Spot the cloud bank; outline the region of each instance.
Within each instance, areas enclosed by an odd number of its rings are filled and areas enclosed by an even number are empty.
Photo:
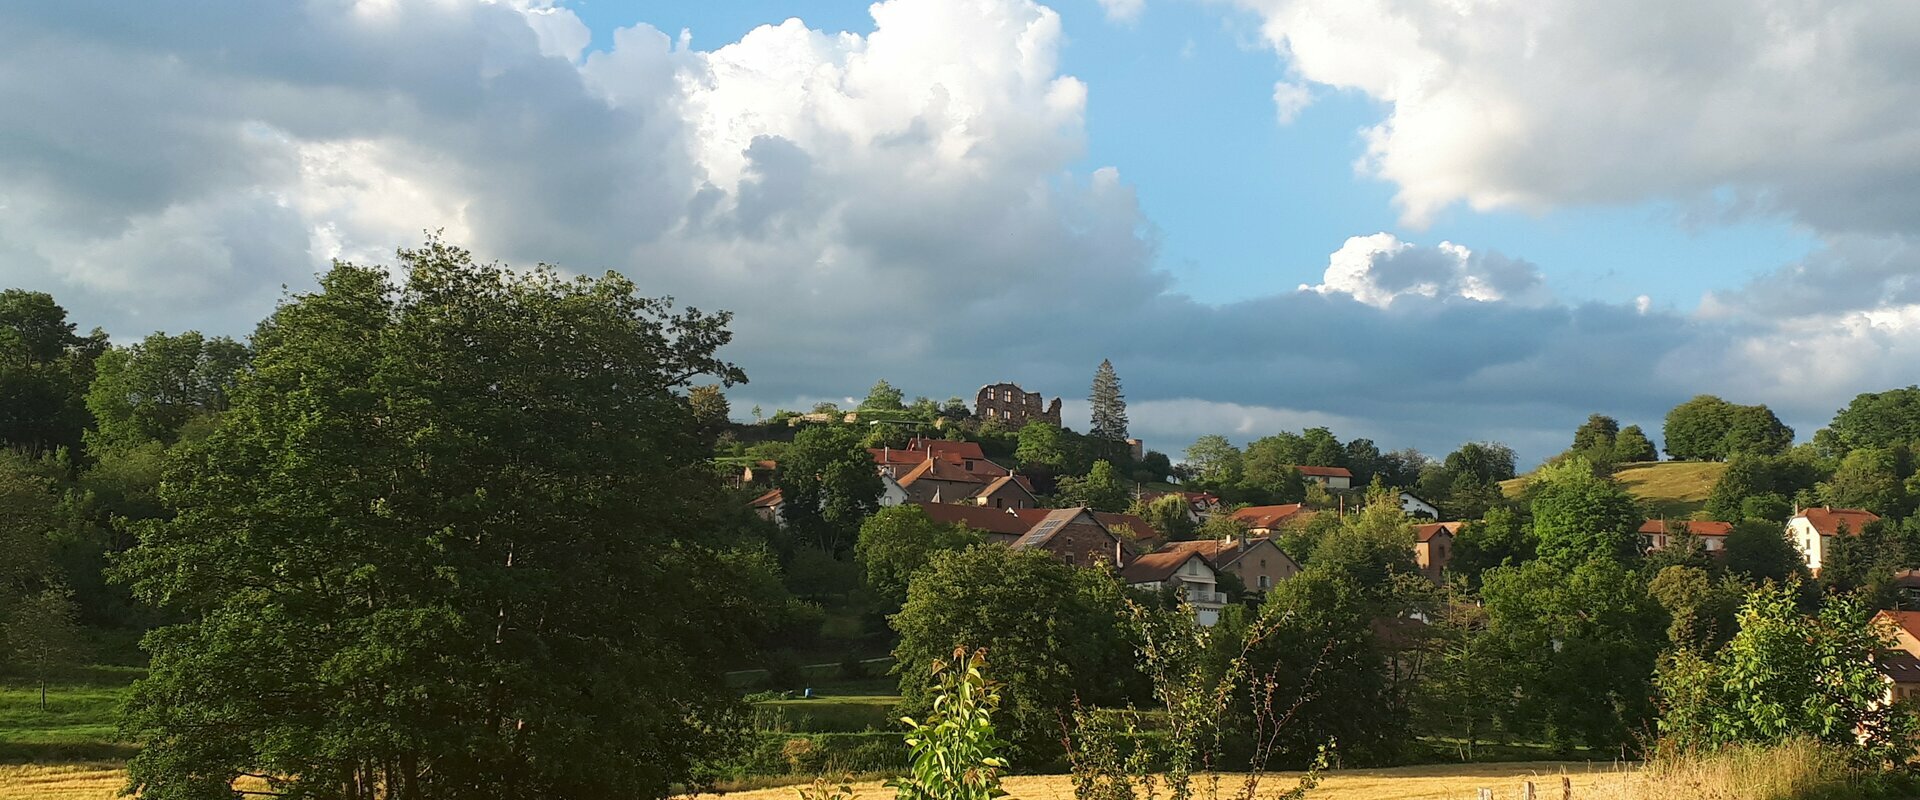
[[[1329,257],[1322,283],[1221,306],[1191,301],[1158,266],[1155,231],[1126,179],[1113,168],[1082,169],[1086,108],[1100,90],[1060,70],[1061,18],[1029,0],[887,0],[874,5],[872,34],[819,31],[796,19],[762,27],[709,52],[643,24],[618,30],[603,51],[569,10],[534,0],[322,0],[271,5],[227,0],[190,17],[147,5],[103,11],[38,3],[0,7],[0,107],[31,110],[0,121],[0,283],[52,290],[80,320],[128,338],[156,329],[246,333],[287,286],[301,290],[332,257],[374,263],[433,229],[491,259],[624,271],[651,293],[737,312],[735,357],[754,380],[735,392],[735,408],[857,394],[875,379],[941,398],[1004,379],[1075,399],[1102,357],[1117,364],[1134,407],[1135,430],[1170,452],[1208,431],[1250,438],[1284,427],[1329,423],[1341,434],[1443,452],[1465,439],[1501,438],[1533,457],[1553,452],[1594,409],[1654,427],[1665,408],[1699,390],[1779,404],[1795,424],[1818,423],[1854,392],[1908,382],[1894,365],[1920,348],[1919,302],[1898,204],[1917,183],[1888,109],[1847,108],[1769,164],[1767,137],[1789,123],[1774,110],[1733,111],[1819,80],[1895,79],[1886,30],[1858,13],[1820,24],[1800,62],[1755,44],[1742,64],[1773,70],[1689,113],[1685,127],[1638,118],[1682,111],[1661,92],[1624,106],[1663,70],[1710,80],[1749,80],[1688,51],[1708,26],[1671,9],[1672,40],[1604,37],[1616,50],[1572,43],[1577,26],[1626,11],[1506,9],[1480,34],[1422,3],[1258,3],[1300,80],[1274,92],[1283,117],[1306,109],[1312,83],[1367,92],[1392,104],[1392,116],[1370,135],[1367,169],[1402,186],[1401,205],[1416,219],[1450,204],[1533,207],[1707,193],[1734,184],[1737,198],[1817,223],[1845,203],[1876,205],[1818,256],[1683,314],[1657,308],[1556,302],[1538,265],[1464,244],[1407,242],[1388,234],[1356,235]],[[1791,288],[1829,283],[1833,274],[1880,276],[1875,287],[1830,287],[1826,308],[1768,306]],[[1599,64],[1638,49],[1666,55],[1606,81]],[[1744,21],[1723,39],[1775,43],[1771,29]],[[1553,85],[1592,85],[1581,98],[1545,98]],[[1134,2],[1105,4],[1118,19],[1139,13]]]

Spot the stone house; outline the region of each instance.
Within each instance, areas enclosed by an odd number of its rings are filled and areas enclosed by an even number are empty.
[[[1018,429],[1035,420],[1047,422],[1056,426],[1061,425],[1061,399],[1057,397],[1043,408],[1044,396],[1038,393],[1027,392],[1014,383],[999,383],[981,387],[976,397],[975,414],[980,420],[996,420],[1007,428]]]
[[[1232,574],[1249,590],[1263,592],[1298,573],[1301,567],[1268,537],[1243,537],[1230,539],[1169,542],[1154,552],[1190,551],[1205,556],[1217,571]]]
[[[1437,522],[1415,526],[1414,552],[1417,565],[1425,576],[1437,583],[1443,581],[1445,572],[1450,563],[1454,538],[1464,523],[1457,522]]]

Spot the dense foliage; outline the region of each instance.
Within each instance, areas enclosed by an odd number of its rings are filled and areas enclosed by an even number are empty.
[[[1123,631],[1124,610],[1119,586],[1106,571],[1073,568],[1041,551],[984,546],[937,554],[912,582],[905,605],[891,621],[900,638],[894,654],[899,665],[929,664],[961,647],[988,650],[1004,697],[997,720],[1026,764],[1045,760],[1061,752],[1059,719],[1078,703],[1115,704],[1137,692],[1138,678],[1131,663],[1133,650]],[[933,699],[920,673],[902,670],[899,684],[910,713],[929,708]]]
[[[291,298],[260,328],[253,371],[236,384],[220,427],[182,454],[161,491],[175,517],[147,522],[121,567],[139,595],[180,619],[147,636],[153,666],[127,706],[126,733],[143,747],[128,767],[133,789],[158,800],[225,797],[235,776],[266,775],[276,790],[309,797],[659,797],[711,748],[733,703],[714,666],[751,631],[761,612],[733,595],[736,568],[706,514],[720,500],[690,408],[674,393],[696,375],[743,378],[714,352],[727,341],[726,319],[642,298],[618,275],[567,280],[545,269],[517,272],[473,262],[464,251],[433,241],[400,254],[404,284],[390,284],[385,270],[341,264],[322,277],[320,291]]]
[[[1660,724],[1662,733],[1686,745],[1777,744],[1804,737],[1852,751],[1866,764],[1903,763],[1911,759],[1920,740],[1920,719],[1909,701],[1885,702],[1887,687],[1873,660],[1892,644],[1887,631],[1877,629],[1870,620],[1871,610],[1849,596],[1829,598],[1816,615],[1803,614],[1791,584],[1769,584],[1749,594],[1739,616],[1739,633],[1709,658],[1681,649],[1662,667],[1660,689],[1665,712]]]

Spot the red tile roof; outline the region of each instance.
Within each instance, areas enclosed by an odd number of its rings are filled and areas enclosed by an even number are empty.
[[[1152,540],[1160,538],[1161,534],[1155,530],[1141,517],[1131,514],[1093,511],[1093,515],[1101,524],[1119,536],[1119,529],[1124,527],[1131,530],[1133,540]]]
[[[1431,541],[1434,537],[1443,533],[1450,537],[1456,535],[1464,523],[1458,522],[1437,522],[1419,525],[1414,528],[1417,542],[1425,543]]]
[[[1019,536],[1027,532],[1031,525],[1004,510],[972,505],[937,503],[916,503],[932,520],[945,524],[963,524],[972,529],[985,533]]]
[[[951,441],[939,439],[916,438],[909,443],[908,450],[921,451],[952,460],[976,459],[985,461],[986,457],[979,443],[968,441]]]
[[[968,471],[960,466],[936,459],[928,459],[896,478],[903,487],[912,485],[916,481],[927,479],[941,481],[980,484],[987,484],[997,478]]]
[[[1271,529],[1289,520],[1311,512],[1298,502],[1293,504],[1246,507],[1233,512],[1230,518],[1247,523],[1251,529]]]
[[[1837,509],[1825,507],[1803,509],[1799,515],[1805,517],[1815,530],[1822,535],[1837,535],[1843,523],[1850,534],[1857,535],[1866,525],[1879,520],[1879,516],[1869,511],[1858,509]]]
[[[935,462],[974,474],[982,482],[1010,474],[1009,470],[986,458],[976,442],[945,442],[941,440],[931,440],[934,447],[930,449],[869,448],[868,451],[878,466],[891,470],[897,475],[903,476],[902,471],[924,463]],[[943,447],[939,445],[965,445],[961,447]]]
[[[1727,536],[1731,531],[1734,525],[1726,522],[1693,520],[1685,520],[1685,528],[1692,534],[1696,536]],[[1658,535],[1666,533],[1668,521],[1656,519],[1647,521],[1640,527],[1639,532],[1643,534]]]
[[[1198,558],[1205,564],[1206,558],[1197,552],[1189,551],[1163,550],[1138,556],[1122,570],[1121,575],[1130,584],[1154,582],[1163,582],[1177,574],[1189,561]]]
[[[1303,476],[1318,477],[1342,477],[1351,479],[1353,475],[1349,469],[1342,467],[1304,466],[1295,467]]]

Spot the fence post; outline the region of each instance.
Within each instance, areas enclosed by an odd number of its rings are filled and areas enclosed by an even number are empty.
[[[1524,782],[1523,800],[1536,800],[1536,788],[1533,781],[1529,780]]]
[[[1561,781],[1561,800],[1571,800],[1572,793],[1570,776],[1563,775]]]
[[[1493,800],[1493,793],[1491,789],[1483,787],[1478,789],[1478,800]]]

